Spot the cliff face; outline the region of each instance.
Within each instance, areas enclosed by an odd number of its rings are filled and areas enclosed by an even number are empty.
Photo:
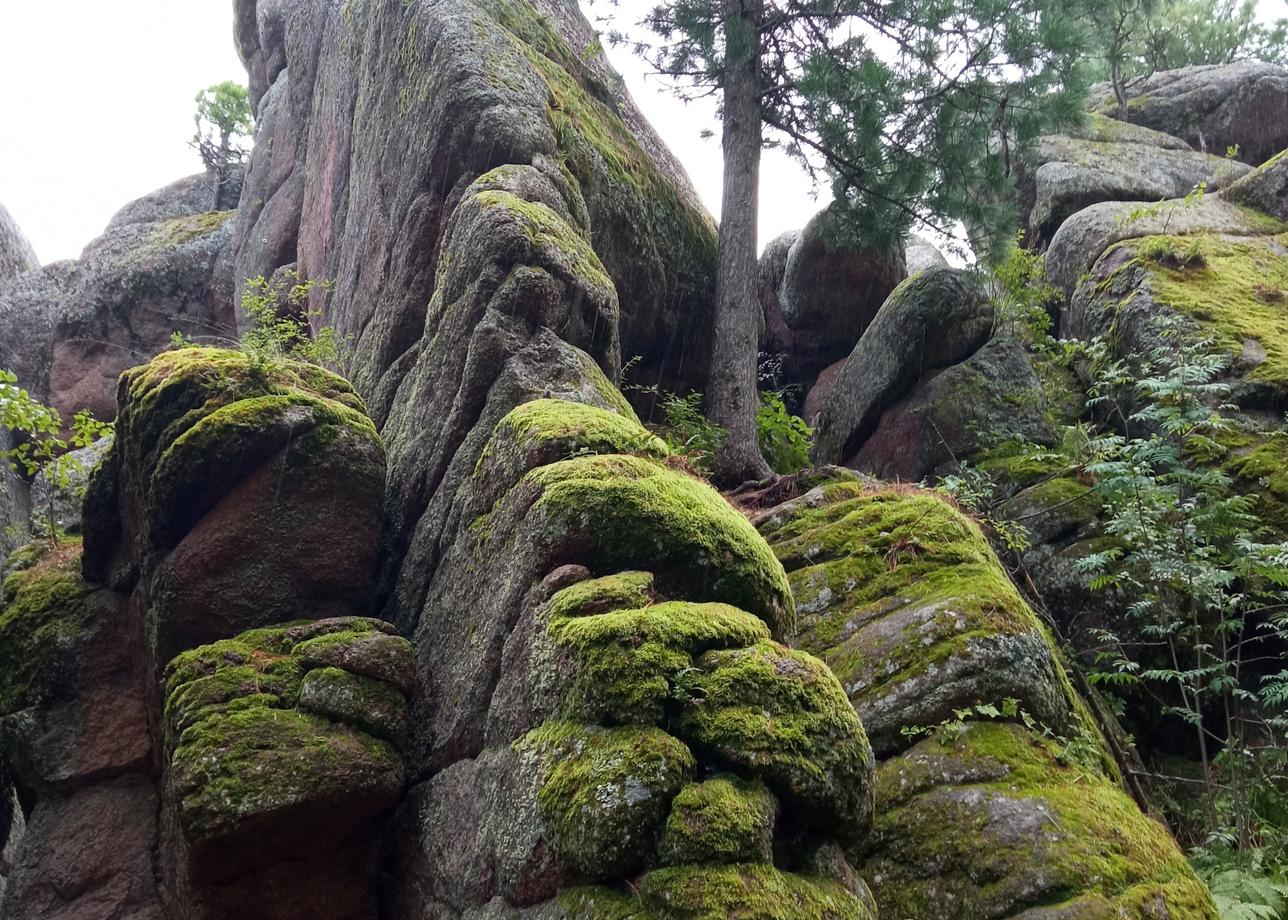
[[[674,389],[702,380],[709,340],[714,231],[678,166],[638,115],[572,0],[238,0],[236,41],[250,74],[259,135],[236,215],[190,213],[198,188],[175,188],[131,205],[88,252],[124,305],[157,315],[119,368],[92,351],[85,380],[121,374],[110,408],[118,431],[85,494],[82,541],[36,544],[13,555],[0,610],[0,809],[0,918],[819,918],[1211,918],[1212,905],[1172,839],[1134,806],[1048,635],[971,522],[932,496],[832,475],[750,520],[680,465],[641,423],[619,387],[621,368]],[[314,281],[316,320],[348,339],[344,375],[251,351],[165,347],[159,332],[186,316],[175,277],[212,289],[211,320],[230,322],[234,283],[289,268]],[[88,401],[55,370],[70,341],[112,342],[141,326],[104,294],[71,310],[62,299],[85,263],[39,276],[59,312],[47,340],[30,374],[51,397]],[[1006,717],[967,726],[950,747],[927,737],[958,709],[1006,700]],[[976,297],[966,307],[975,329],[940,362],[957,368],[985,353],[990,316]],[[929,383],[896,367],[870,393],[874,419],[890,393],[931,403]],[[926,282],[890,297],[935,332]],[[880,296],[903,274],[900,261],[881,269]],[[930,280],[957,291],[965,283],[945,270]]]

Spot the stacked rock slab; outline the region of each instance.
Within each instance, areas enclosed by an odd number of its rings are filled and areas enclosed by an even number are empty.
[[[871,806],[871,748],[839,684],[822,662],[779,643],[794,614],[783,571],[755,530],[710,487],[660,462],[665,450],[621,404],[605,408],[557,400],[537,400],[517,407],[499,423],[461,502],[461,525],[440,564],[415,639],[422,681],[413,711],[419,761],[431,776],[412,789],[396,820],[391,916],[405,918],[535,915],[583,917],[872,917],[866,890],[840,853],[865,837]]]
[[[757,524],[783,561],[798,604],[797,646],[817,653],[837,674],[869,730],[878,755],[876,815],[872,834],[849,853],[873,892],[881,916],[930,920],[1050,919],[1076,917],[1192,920],[1217,917],[1209,896],[1164,828],[1142,813],[1119,785],[1117,771],[1067,678],[1047,632],[1015,590],[976,525],[933,494],[881,485],[838,473],[822,477],[805,494],[759,513]]]
[[[385,467],[381,442],[350,385],[318,367],[262,362],[241,353],[192,348],[168,352],[121,377],[117,437],[90,483],[85,515],[85,543],[38,544],[17,554],[0,618],[7,662],[0,685],[0,756],[8,765],[26,819],[0,917],[222,917],[375,916],[376,818],[395,804],[403,787],[407,692],[414,678],[409,644],[384,623],[360,618],[367,605],[381,521]]]
[[[1083,128],[1040,138],[1033,153],[1022,163],[1017,185],[1020,213],[1024,216],[1025,242],[1029,247],[1044,248],[1065,219],[1093,204],[1109,201],[1152,201],[1182,197],[1201,184],[1213,192],[1248,173],[1249,165],[1220,155],[1192,150],[1186,142],[1159,131],[1117,121],[1092,112]]]
[[[1288,529],[1288,483],[1283,482],[1282,418],[1288,402],[1288,355],[1282,351],[1285,333],[1283,303],[1288,294],[1288,214],[1283,203],[1288,161],[1278,155],[1222,192],[1201,202],[1165,201],[1142,216],[1126,204],[1097,206],[1076,216],[1060,233],[1048,254],[1048,267],[1074,291],[1066,317],[1070,332],[1085,339],[1108,334],[1116,355],[1135,362],[1184,342],[1207,342],[1206,350],[1225,353],[1230,361],[1221,381],[1230,387],[1225,403],[1237,405],[1239,412],[1227,413],[1234,428],[1222,436],[1222,451],[1215,459],[1242,489],[1259,496],[1258,515],[1280,533]]]

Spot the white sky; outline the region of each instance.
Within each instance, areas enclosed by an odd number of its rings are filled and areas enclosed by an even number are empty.
[[[186,144],[192,133],[193,98],[200,88],[228,79],[246,80],[232,42],[232,0],[0,0],[0,197],[34,245],[43,263],[77,256],[124,203],[200,169],[200,160]],[[647,65],[626,51],[608,48],[609,57],[624,76],[640,108],[682,160],[711,211],[718,216],[721,172],[719,138],[702,139],[702,131],[716,127],[712,102],[685,103],[659,78],[647,75]],[[760,235],[763,244],[785,230],[801,227],[821,206],[801,169],[781,153],[766,150],[762,173]],[[607,0],[582,1],[592,15],[613,12],[626,24],[637,21],[654,0],[620,0],[614,12]],[[1288,12],[1283,0],[1259,0],[1259,12],[1266,19]]]
[[[194,96],[200,88],[228,79],[246,80],[232,41],[232,0],[0,0],[0,197],[33,244],[42,262],[77,257],[122,205],[176,179],[200,171],[200,159],[186,144],[193,132]],[[609,50],[610,58],[623,73],[639,105],[683,161],[712,212],[718,214],[721,176],[719,138],[701,140],[702,129],[715,127],[712,107],[678,101],[660,79],[644,77],[645,65],[625,51]],[[797,167],[769,150],[762,185],[762,240],[803,225],[821,205],[809,198],[810,184]],[[623,0],[619,13],[633,21],[649,4],[649,0]],[[606,5],[602,1],[591,8],[592,14]]]

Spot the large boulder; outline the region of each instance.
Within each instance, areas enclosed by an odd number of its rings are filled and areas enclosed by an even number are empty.
[[[1216,920],[1215,906],[1173,839],[1127,795],[1100,732],[1073,689],[1050,636],[1014,587],[977,526],[933,493],[894,488],[835,472],[806,478],[804,494],[759,511],[754,520],[783,562],[799,606],[794,644],[817,653],[834,669],[868,728],[879,758],[875,831],[849,853],[868,882],[881,915],[916,920],[1052,920],[1074,916],[1110,916],[1146,920]]]
[[[830,463],[846,461],[853,456],[879,426],[883,413],[912,390],[919,380],[972,356],[988,340],[994,324],[993,308],[985,296],[978,278],[963,270],[933,269],[909,278],[889,296],[846,360],[818,417],[814,447],[815,462]]]
[[[550,916],[604,916],[609,909],[659,917],[732,916],[870,917],[866,889],[841,862],[827,869],[817,856],[863,839],[871,815],[871,747],[840,685],[821,661],[779,644],[794,617],[782,570],[757,532],[710,487],[659,462],[666,450],[621,406],[542,399],[519,405],[498,423],[469,490],[460,499],[460,522],[432,583],[415,639],[422,680],[414,709],[417,755],[433,775],[412,790],[398,817],[393,917],[468,915],[492,905],[557,908]],[[468,575],[481,563],[490,569],[482,578]]]
[[[79,260],[54,263],[0,283],[0,365],[14,371],[23,387],[61,411],[67,419],[84,408],[105,420],[115,413],[116,376],[168,347],[175,333],[197,340],[220,341],[235,335],[230,258],[234,211],[212,212],[213,193],[205,174],[182,180],[123,207],[113,218],[104,234],[87,246]]]
[[[1156,236],[1189,237],[1220,235],[1231,237],[1263,237],[1288,230],[1283,218],[1284,208],[1279,191],[1288,172],[1288,161],[1276,156],[1216,194],[1188,195],[1161,201],[1104,202],[1087,207],[1064,222],[1051,240],[1045,259],[1048,278],[1069,297],[1109,248],[1124,241]]]
[[[40,263],[32,246],[8,210],[0,203],[0,281],[39,267]]]
[[[762,305],[771,335],[784,336],[776,328],[778,318],[788,332],[784,369],[790,382],[811,384],[824,368],[844,358],[853,348],[891,291],[907,275],[903,251],[887,253],[856,249],[842,242],[833,211],[825,208],[798,235],[781,237],[768,247],[762,259]],[[776,291],[769,290],[767,283],[780,275]]]
[[[1213,192],[1249,172],[1248,165],[1219,156],[1190,150],[1182,141],[1160,133],[1092,114],[1083,130],[1040,138],[1033,153],[1023,164],[1018,186],[1021,214],[1025,216],[1026,245],[1043,248],[1067,218],[1094,203],[1118,201],[1153,201],[1183,197],[1202,183]]]
[[[424,332],[425,306],[434,296],[453,212],[463,190],[494,167],[551,161],[576,188],[575,220],[587,226],[597,256],[621,299],[621,344],[627,357],[639,356],[637,379],[664,381],[672,389],[702,382],[709,359],[715,228],[676,161],[639,114],[576,5],[566,0],[415,0],[387,0],[339,5],[237,0],[237,44],[249,71],[259,130],[243,194],[235,262],[237,278],[268,276],[281,265],[297,263],[304,277],[333,280],[336,288],[321,307],[324,321],[355,341],[346,370],[365,394],[394,389],[407,369],[406,355]],[[372,400],[377,422],[384,422],[383,406]]]
[[[1224,64],[1193,66],[1153,74],[1145,80],[1128,86],[1127,121],[1183,139],[1195,150],[1224,156],[1229,148],[1238,147],[1237,158],[1255,166],[1288,147],[1288,71],[1283,66],[1250,60]],[[1100,83],[1091,92],[1101,100],[1100,111],[1115,118],[1119,113],[1109,86]]]

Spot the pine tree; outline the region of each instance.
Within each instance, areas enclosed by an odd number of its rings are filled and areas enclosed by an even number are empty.
[[[674,0],[657,5],[644,22],[662,41],[657,45],[614,37],[629,44],[692,95],[716,94],[721,100],[725,173],[719,248],[714,346],[707,415],[728,432],[714,465],[717,479],[730,483],[767,473],[755,443],[756,231],[760,153],[766,139],[790,152],[818,179],[829,179],[837,205],[837,243],[895,248],[914,221],[949,230],[962,220],[977,239],[1009,241],[1014,220],[1007,197],[995,193],[1009,181],[1016,158],[1039,134],[1076,121],[1085,87],[1081,66],[1087,49],[1090,0]]]

